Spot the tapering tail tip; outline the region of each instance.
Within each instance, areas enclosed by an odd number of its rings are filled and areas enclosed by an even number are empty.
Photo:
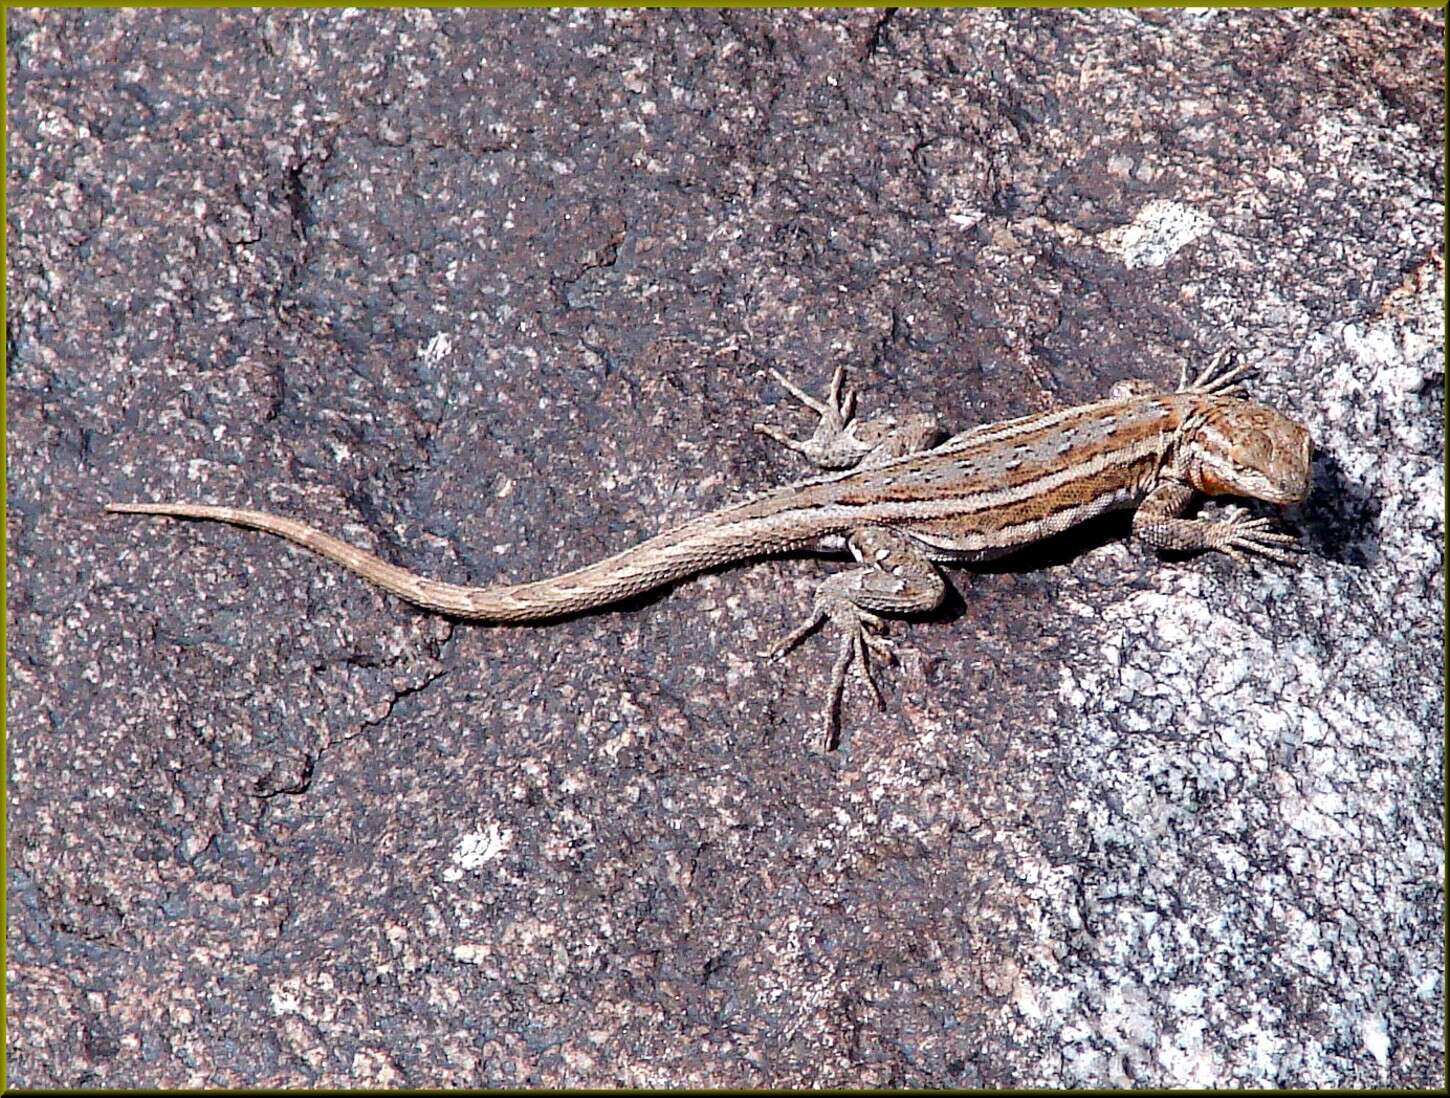
[[[194,505],[170,503],[145,503],[141,502],[113,503],[104,504],[104,512],[116,514],[130,514],[178,517],[211,517],[204,513],[205,508]]]

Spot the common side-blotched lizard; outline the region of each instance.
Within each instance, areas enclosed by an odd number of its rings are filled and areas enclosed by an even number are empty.
[[[1310,483],[1310,438],[1304,427],[1271,408],[1234,395],[1246,367],[1227,367],[1221,355],[1195,380],[1165,394],[1146,382],[1123,382],[1103,401],[976,427],[931,447],[941,433],[929,416],[854,420],[855,400],[838,368],[827,397],[819,402],[776,373],[777,381],[821,417],[812,438],[800,442],[762,424],[755,428],[833,472],[787,485],[697,518],[593,564],[553,578],[518,584],[477,587],[438,582],[407,571],[298,521],[254,510],[180,503],[108,504],[109,511],[222,521],[275,534],[313,551],[411,603],[456,617],[502,623],[537,622],[600,607],[728,562],[796,550],[850,551],[860,566],[831,576],[819,586],[812,616],[767,654],[779,656],[828,619],[844,631],[825,712],[825,747],[834,746],[846,674],[854,661],[879,702],[881,695],[870,672],[869,651],[889,655],[879,615],[926,612],[937,606],[946,590],[937,562],[983,560],[1038,541],[1109,510],[1134,508],[1133,533],[1160,550],[1218,550],[1238,559],[1251,552],[1288,564],[1294,539],[1235,508],[1221,521],[1182,517],[1197,495],[1247,497],[1285,506],[1305,499]]]

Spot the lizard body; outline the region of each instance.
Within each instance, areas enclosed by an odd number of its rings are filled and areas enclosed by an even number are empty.
[[[927,416],[854,420],[855,394],[843,390],[844,372],[837,370],[829,396],[821,403],[776,374],[789,391],[821,416],[813,438],[801,442],[760,424],[755,428],[833,472],[774,489],[685,523],[600,561],[558,576],[532,582],[481,587],[449,584],[419,576],[296,520],[253,510],[183,503],[111,503],[108,511],[221,521],[274,534],[301,545],[415,605],[458,617],[493,622],[537,622],[607,605],[723,564],[769,554],[810,549],[849,550],[861,566],[823,581],[811,619],[772,649],[772,656],[788,649],[827,619],[844,629],[826,713],[826,746],[832,746],[846,672],[854,660],[877,697],[866,650],[889,653],[878,614],[924,612],[937,606],[946,590],[936,562],[984,560],[1036,542],[1110,510],[1135,508],[1134,533],[1158,549],[1259,554],[1287,564],[1293,539],[1236,510],[1222,522],[1181,517],[1197,496],[1235,495],[1285,505],[1307,497],[1311,443],[1306,429],[1273,409],[1232,394],[1245,368],[1222,369],[1217,359],[1195,382],[1165,394],[1142,382],[1125,383],[1107,400],[973,428],[931,447],[940,432]]]

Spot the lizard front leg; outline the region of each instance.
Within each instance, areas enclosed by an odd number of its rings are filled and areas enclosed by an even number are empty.
[[[1190,382],[1186,360],[1181,364],[1179,384],[1175,392],[1211,395],[1233,395],[1242,391],[1246,378],[1255,372],[1251,365],[1236,360],[1236,353],[1228,348],[1216,353],[1202,370]],[[1132,378],[1118,381],[1110,387],[1109,396],[1114,399],[1124,399],[1153,396],[1163,391],[1161,384],[1151,379]]]
[[[754,424],[756,431],[803,455],[814,464],[825,469],[845,469],[857,466],[868,467],[930,447],[943,434],[932,416],[920,414],[899,419],[887,413],[864,421],[855,421],[856,393],[845,387],[845,366],[837,366],[827,397],[819,401],[796,386],[777,371],[771,370],[772,376],[799,401],[817,413],[820,418],[812,438],[797,441],[770,425]]]
[[[1255,553],[1280,563],[1292,565],[1297,563],[1287,550],[1297,544],[1293,537],[1272,530],[1270,520],[1263,518],[1248,518],[1243,508],[1231,507],[1225,520],[1186,519],[1181,517],[1194,499],[1195,492],[1183,483],[1167,482],[1152,490],[1135,513],[1133,521],[1133,533],[1159,550],[1187,552],[1210,550],[1223,552],[1240,563],[1244,563],[1243,553]]]
[[[870,671],[869,657],[872,651],[891,661],[894,657],[890,643],[878,634],[885,624],[879,614],[905,614],[929,611],[941,603],[946,584],[932,562],[926,558],[906,536],[889,528],[872,526],[853,531],[846,545],[862,567],[831,576],[818,586],[812,617],[764,654],[771,659],[788,651],[827,620],[834,622],[843,632],[839,653],[833,668],[824,720],[823,750],[830,751],[836,746],[841,703],[846,676],[854,662],[880,705],[883,697]]]

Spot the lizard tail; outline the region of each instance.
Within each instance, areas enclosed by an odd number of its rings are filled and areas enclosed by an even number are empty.
[[[462,618],[496,622],[528,622],[560,617],[616,602],[718,565],[773,551],[777,547],[756,542],[750,549],[707,520],[695,520],[634,547],[574,571],[540,581],[482,587],[451,584],[419,576],[299,521],[257,510],[185,503],[115,503],[106,505],[107,512],[217,521],[278,535],[335,563],[414,605]]]

